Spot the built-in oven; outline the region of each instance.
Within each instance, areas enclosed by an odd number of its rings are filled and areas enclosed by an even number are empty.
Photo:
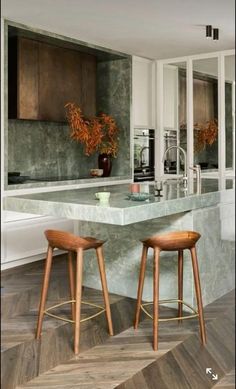
[[[155,133],[154,129],[139,129],[135,128],[134,131],[134,182],[149,181],[154,181],[155,173],[154,167],[155,161]]]

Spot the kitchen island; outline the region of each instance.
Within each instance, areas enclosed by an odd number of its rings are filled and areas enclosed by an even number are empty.
[[[130,192],[129,188],[129,184],[120,184],[109,186],[92,187],[83,189],[73,189],[50,192],[38,193],[24,195],[10,196],[5,198],[5,209],[13,211],[43,215],[62,217],[79,220],[117,225],[126,225],[149,220],[195,209],[217,205],[220,201],[220,193],[218,190],[218,180],[203,180],[201,195],[196,194],[195,189],[186,191],[178,180],[167,180],[164,185],[161,197],[154,197],[154,185],[141,184],[141,191],[150,193],[150,198],[145,201],[130,201],[127,196]],[[100,191],[109,191],[111,194],[109,203],[105,204],[100,204],[96,198],[95,193]],[[227,180],[227,188],[232,187],[232,180]]]
[[[195,194],[194,184],[192,191],[184,191],[180,182],[170,180],[163,185],[163,197],[154,197],[154,186],[145,184],[141,185],[142,191],[149,191],[151,198],[142,202],[128,200],[129,184],[49,192],[11,196],[4,198],[4,206],[6,210],[69,218],[78,221],[77,231],[81,235],[87,235],[96,236],[107,241],[104,247],[106,262],[106,267],[109,289],[112,292],[131,297],[136,296],[141,250],[140,239],[152,235],[177,230],[194,230],[199,232],[202,236],[197,246],[202,287],[204,306],[234,288],[234,243],[221,240],[221,229],[220,206],[222,194],[218,189],[218,180],[206,180],[202,179],[202,194]],[[177,259],[175,253],[161,253],[160,298],[176,298],[177,290]],[[184,299],[194,306],[194,291],[189,253],[186,251],[184,265]],[[93,260],[85,260],[84,285],[100,288],[99,277]],[[150,250],[144,290],[144,299],[148,300],[152,299],[152,254]],[[107,191],[111,192],[109,204],[101,204],[95,197],[95,193],[99,191]],[[227,190],[223,192],[233,191],[233,180],[227,180],[226,185]],[[86,258],[92,257],[90,253],[86,253]]]

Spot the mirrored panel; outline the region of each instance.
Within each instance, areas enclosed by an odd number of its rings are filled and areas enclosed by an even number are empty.
[[[226,150],[225,148],[226,154],[226,170],[234,170],[235,150],[235,55],[225,56],[225,140]]]
[[[187,102],[186,101],[186,62],[177,63],[164,65],[163,74],[163,86],[164,90],[163,97],[163,112],[164,134],[164,174],[182,174],[184,170],[185,160],[184,151],[188,150],[187,149],[186,113]],[[185,150],[181,150],[182,147]]]
[[[194,164],[199,164],[203,171],[218,172],[218,62],[217,58],[205,58],[207,59],[193,60],[193,111],[194,133]]]

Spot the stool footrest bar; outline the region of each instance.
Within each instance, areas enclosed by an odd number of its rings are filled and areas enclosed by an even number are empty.
[[[75,321],[70,319],[65,318],[51,313],[49,311],[58,307],[71,303],[75,303],[77,301],[73,300],[68,300],[70,301],[65,301],[63,302],[50,307],[45,310],[44,313],[45,314],[49,316],[66,322],[75,323]],[[80,320],[80,322],[84,322],[93,318],[101,314],[107,310],[104,307],[93,303],[81,301],[82,304],[92,306],[92,307],[100,309],[99,312],[96,313],[85,318]]]
[[[190,309],[192,310],[193,314],[190,314],[186,316],[179,316],[172,318],[159,318],[158,321],[166,321],[183,320],[192,319],[190,318],[198,317],[199,315],[199,313],[190,305],[182,300],[176,299],[167,299],[165,300],[161,300],[159,301],[159,305],[161,305],[167,303],[181,303],[186,306]],[[153,319],[153,316],[146,310],[145,306],[153,305],[153,302],[149,302],[147,303],[141,304],[141,308],[144,313],[150,318]]]

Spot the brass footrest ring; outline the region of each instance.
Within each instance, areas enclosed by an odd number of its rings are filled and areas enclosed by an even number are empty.
[[[73,300],[69,300],[55,305],[48,308],[43,313],[49,316],[66,322],[75,323],[75,321],[70,319],[65,318],[60,316],[58,316],[47,311],[51,311],[51,310],[64,305],[71,303],[75,303],[77,301]],[[80,322],[84,322],[98,316],[99,315],[106,311],[107,310],[103,307],[99,305],[93,303],[81,301],[81,304],[87,305],[100,309],[100,311],[92,315],[80,320]]]
[[[181,303],[186,306],[190,309],[192,310],[193,314],[190,314],[186,316],[178,316],[173,318],[159,319],[157,320],[160,321],[166,321],[183,320],[192,319],[190,318],[198,317],[199,315],[199,313],[190,305],[182,300],[176,299],[167,299],[165,300],[161,300],[157,303],[160,305],[167,303]],[[147,316],[153,320],[153,316],[144,308],[146,306],[153,305],[153,302],[149,302],[147,303],[141,304],[141,308],[142,310]]]

